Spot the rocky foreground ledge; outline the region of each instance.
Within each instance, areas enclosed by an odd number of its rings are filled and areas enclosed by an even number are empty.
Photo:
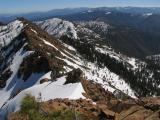
[[[66,84],[76,83],[77,82],[81,82],[85,91],[84,95],[86,99],[79,99],[75,100],[65,99],[57,99],[51,100],[44,102],[38,102],[38,106],[37,110],[40,115],[45,116],[49,116],[53,113],[57,112],[58,111],[71,111],[71,117],[73,117],[73,120],[76,116],[81,120],[159,120],[160,118],[160,97],[154,97],[135,99],[127,97],[122,98],[124,99],[119,99],[114,95],[110,92],[104,89],[98,84],[94,82],[87,80],[83,77],[83,73],[80,69],[76,69],[69,73],[68,74],[66,78],[67,79]],[[22,114],[22,110],[19,111],[15,113],[11,113],[8,118],[8,120],[31,120],[29,114]],[[67,114],[65,115],[66,119],[65,118],[63,119],[67,120]],[[49,120],[51,119],[46,117],[45,120]]]

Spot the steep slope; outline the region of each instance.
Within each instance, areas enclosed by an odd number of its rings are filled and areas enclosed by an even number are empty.
[[[138,96],[146,96],[159,95],[159,78],[157,75],[157,70],[151,68],[152,64],[150,63],[146,60],[144,61],[133,58],[128,57],[117,50],[113,49],[111,44],[105,41],[106,39],[105,35],[111,34],[110,33],[111,29],[114,29],[114,26],[107,24],[103,22],[91,21],[87,22],[76,22],[75,25],[75,30],[77,31],[78,39],[74,39],[67,36],[63,36],[59,39],[61,40],[65,43],[70,45],[76,49],[78,53],[88,61],[92,63],[96,63],[96,65],[91,65],[88,67],[92,69],[95,68],[100,70],[96,71],[98,70],[91,70],[95,72],[93,72],[92,76],[94,76],[94,74],[100,74],[96,76],[101,76],[101,80],[96,80],[99,82],[102,80],[108,84],[108,83],[121,90],[124,90],[126,94],[127,93],[132,93],[125,90],[120,87],[122,85],[126,86],[125,83],[128,83],[129,85],[135,92]],[[114,35],[116,43],[118,43],[118,39],[122,37],[116,37],[117,32],[112,35],[113,37]],[[110,72],[115,74],[118,75],[118,78],[111,74],[111,76],[109,74]],[[105,75],[100,69],[107,71]],[[116,82],[117,79],[120,83]],[[124,49],[128,51],[128,48]],[[95,77],[91,77],[92,80]],[[88,64],[86,61],[86,66]],[[94,79],[98,79],[97,77]],[[122,77],[122,81],[120,80]],[[122,35],[121,33],[118,34]],[[124,81],[126,82],[121,82]],[[143,84],[144,86],[141,85]],[[111,81],[110,80],[111,77]]]
[[[109,69],[104,66],[101,66],[101,67],[95,63],[94,64],[94,59],[90,60],[89,58],[89,60],[84,57],[83,55],[85,55],[89,57],[92,56],[94,56],[92,52],[89,56],[87,52],[88,49],[92,49],[90,43],[92,43],[96,45],[97,46],[97,50],[95,51],[99,51],[98,48],[102,49],[103,51],[108,50],[108,52],[111,57],[113,56],[117,57],[117,60],[120,60],[121,55],[119,55],[115,53],[106,46],[101,46],[102,43],[105,43],[101,40],[99,39],[102,39],[97,36],[100,36],[93,31],[78,25],[77,24],[77,28],[75,27],[74,26],[74,31],[76,31],[78,36],[78,38],[74,40],[73,36],[69,37],[68,36],[68,34],[57,37],[65,43],[75,48],[78,54],[80,54],[81,57],[83,57],[85,58],[79,58],[82,65],[87,66],[85,67],[90,69],[84,69],[83,67],[81,68],[84,72],[85,70],[85,74],[88,79],[94,80],[97,82],[102,84],[106,89],[110,89],[113,92],[115,89],[115,88],[111,87],[110,86],[108,83],[108,81],[103,80],[106,79],[110,79],[110,83],[112,80],[112,86],[116,87],[117,90],[118,88],[119,89],[124,92],[127,93],[127,90],[129,95],[134,96],[134,94],[132,90],[130,90],[129,86],[125,83],[123,79],[119,79],[118,75],[114,73],[112,73]],[[52,35],[53,31],[54,33],[55,24],[48,26],[54,30],[48,33]],[[67,41],[65,41],[65,36],[67,36],[69,38],[71,38],[69,42],[73,42],[73,44],[67,43]],[[48,24],[48,22],[47,20],[43,22],[42,28],[43,30],[43,25]],[[57,20],[55,19],[50,19],[50,21],[57,23]],[[79,51],[80,49],[82,50],[86,49],[83,54],[82,51]],[[125,86],[126,87],[121,87],[120,83],[121,84]],[[63,24],[64,27],[69,25],[67,25]],[[61,23],[65,23],[68,21],[65,21]],[[56,26],[57,29],[60,26]],[[36,24],[40,25],[39,22]],[[76,44],[77,44],[77,46],[73,46]],[[98,24],[101,26],[104,26],[102,25]],[[79,43],[83,43],[79,45]],[[105,27],[104,30],[106,30]],[[74,23],[69,23],[72,24]],[[100,53],[102,52],[97,52]],[[110,73],[111,75],[108,74]],[[130,59],[129,57],[128,59]],[[84,48],[81,48],[82,47]],[[86,48],[87,46],[87,49]],[[105,48],[107,49],[104,49]],[[107,53],[106,54],[107,56]],[[113,55],[114,54],[116,55]],[[84,60],[85,59],[87,60]]]
[[[1,67],[1,71],[0,78],[1,88],[0,93],[3,97],[0,101],[0,103],[2,114],[0,114],[4,116],[3,112],[7,106],[11,107],[12,111],[16,107],[9,104],[12,100],[15,97],[22,91],[28,88],[33,87],[34,89],[34,85],[39,84],[41,79],[40,78],[48,72],[52,71],[52,80],[55,80],[57,77],[62,75],[69,70],[75,69],[74,68],[74,64],[76,65],[76,60],[77,62],[76,56],[73,57],[69,54],[73,54],[75,52],[68,49],[61,43],[57,40],[51,37],[46,33],[41,30],[35,25],[26,20],[22,19],[20,19],[13,22],[6,26],[2,26],[1,39]],[[82,87],[77,84],[77,85],[73,86],[72,88],[66,97],[73,91],[75,91],[77,94],[76,89]],[[69,63],[74,63],[72,67]],[[19,26],[23,26],[20,30]],[[7,110],[11,112],[9,108]],[[24,97],[25,93],[25,91],[23,95]],[[52,87],[48,88],[51,89]],[[56,97],[55,94],[54,97]],[[3,38],[8,38],[6,39]]]
[[[129,78],[128,80],[133,79],[129,82],[130,86],[134,87],[135,85],[132,86],[132,81],[142,82],[148,87],[142,89],[149,92],[148,89],[153,89],[150,91],[151,93],[156,94],[155,93],[159,95],[159,77],[158,73],[159,69],[159,64],[158,66],[151,61],[146,60],[148,59],[140,60],[136,59],[127,57],[124,55],[120,53],[115,53],[121,50],[119,50],[115,52],[113,51],[116,49],[111,49],[111,48],[115,48],[112,43],[112,39],[106,42],[108,46],[108,44],[113,47],[106,47],[106,46],[102,47],[102,45],[98,46],[95,47],[95,49],[102,53],[107,54],[111,57],[117,60],[127,64],[131,64],[135,70],[133,74],[132,75],[131,71],[125,74],[130,74],[128,75],[130,76],[134,75],[132,76],[138,77],[135,79]],[[124,44],[123,41],[119,42],[117,41],[122,38],[119,36],[123,35],[125,30],[123,28],[122,31],[124,32],[120,33],[116,32],[121,35],[116,37],[116,33],[114,33],[115,31],[113,33],[111,32],[112,30],[110,29],[114,29],[114,26],[109,25],[104,23],[105,22],[90,21],[88,22],[83,22],[77,23],[88,29],[90,29],[94,31],[95,33],[99,35],[98,41],[107,39],[103,37],[105,36],[109,36],[109,34],[114,34],[111,36],[115,37],[116,42],[116,46],[120,45],[121,43]],[[119,72],[115,70],[109,65],[106,64],[110,70],[112,70],[118,74],[119,75],[125,77],[126,75]],[[132,47],[128,48],[124,48],[124,51],[125,50],[129,51],[129,50],[133,51]],[[102,32],[104,31],[104,28],[109,32]],[[135,41],[131,39],[130,39],[133,43]],[[119,65],[118,69],[122,69]],[[135,89],[137,89],[141,88],[139,85],[139,87]],[[138,42],[136,46],[139,46]],[[133,48],[137,49],[139,48],[135,47]],[[100,59],[99,62],[102,63],[102,62]],[[156,89],[155,91],[153,90],[155,87]],[[102,43],[103,45],[106,44],[106,43]],[[127,71],[123,69],[123,73],[124,71]],[[138,79],[142,79],[143,80],[138,80]],[[104,27],[106,26],[108,26],[109,27]],[[132,33],[133,32],[129,33],[132,34]],[[102,57],[103,59],[105,58],[103,57]],[[111,64],[113,64],[112,61]],[[123,48],[119,48],[122,49],[123,49]],[[147,83],[146,81],[147,79]],[[133,87],[132,89],[134,89]],[[146,94],[145,92],[144,94]],[[92,42],[92,39],[91,40]]]
[[[154,36],[149,34],[147,34],[139,30],[135,29],[131,27],[124,26],[120,25],[122,26],[111,25],[113,24],[109,25],[108,24],[108,21],[107,23],[103,22],[95,21],[91,21],[87,22],[78,22],[78,24],[80,24],[84,27],[88,28],[92,30],[96,33],[100,35],[103,40],[104,41],[108,43],[114,49],[126,55],[135,57],[142,58],[148,55],[150,55],[156,52],[158,53],[159,52],[158,50],[159,46],[156,47],[155,45],[156,45],[158,39]],[[96,26],[95,28],[95,23],[98,24],[102,24],[100,25],[106,26],[108,25],[108,27],[107,29],[105,28],[108,32],[105,32],[103,28],[99,26],[99,30]],[[154,39],[154,43],[153,41]],[[132,52],[133,51],[135,52]]]
[[[122,91],[130,96],[135,97],[134,93],[127,83],[123,79],[119,79],[118,75],[109,71],[106,67],[100,67],[95,63],[86,60],[79,54],[75,48],[64,43],[49,35],[34,24],[20,17],[19,19],[11,23],[6,26],[2,26],[1,29],[2,29],[0,38],[1,40],[1,62],[0,88],[1,86],[0,95],[4,97],[0,101],[1,111],[1,118],[5,117],[9,113],[18,110],[18,106],[23,98],[28,93],[34,93],[36,93],[32,95],[38,96],[39,92],[44,92],[43,97],[47,100],[57,98],[80,98],[83,91],[82,85],[76,83],[67,87],[69,85],[63,85],[64,82],[58,85],[62,86],[57,88],[57,84],[53,81],[71,71],[76,68],[81,68],[84,72],[86,77],[93,80],[97,83],[101,83],[102,86],[107,90],[114,92],[115,90]],[[53,91],[52,90],[60,91],[56,94],[52,94],[54,95],[46,98],[45,92]],[[112,78],[111,80],[115,86],[109,84],[109,82],[103,80],[105,76]],[[52,81],[44,84],[40,85],[44,81]],[[68,90],[68,93],[64,92],[64,96],[61,92]],[[35,91],[36,88],[40,88],[40,90],[36,92]],[[123,82],[123,85],[121,86],[119,82]],[[110,76],[106,75],[110,73],[112,74]],[[46,89],[45,85],[49,86]],[[46,77],[42,79],[45,74]],[[76,94],[80,96],[75,97]],[[126,87],[122,87],[124,85]]]

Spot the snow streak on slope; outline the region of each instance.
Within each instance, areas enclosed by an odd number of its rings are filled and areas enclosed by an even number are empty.
[[[60,37],[64,35],[66,35],[75,39],[77,39],[77,34],[76,29],[73,23],[66,21],[56,18],[52,18],[54,19],[51,19],[43,21],[37,22],[37,24],[41,26],[42,30],[43,29],[52,35],[53,35],[59,38]]]
[[[58,50],[58,48],[57,48],[53,45],[44,39],[42,38],[40,38],[45,44],[50,46],[54,48],[56,50]]]
[[[64,66],[64,68],[66,71],[67,72],[71,71],[73,68],[78,68],[82,66],[81,60],[80,60],[79,56],[74,54],[74,55],[70,53],[65,50],[61,50],[55,47],[54,45],[42,38],[40,38],[45,44],[52,47],[56,50],[60,52],[60,54],[64,57],[59,58],[61,57],[55,56],[55,57],[60,60],[62,60],[68,65],[72,67],[72,68],[67,67],[69,66]],[[73,51],[74,51],[76,50],[72,47],[66,44],[62,44],[64,45],[69,49]]]
[[[0,46],[4,47],[5,46],[9,45],[14,38],[18,36],[21,32],[23,28],[23,23],[21,21],[17,20],[13,22],[12,22],[6,26],[0,26]]]
[[[124,80],[117,75],[106,68],[107,67],[101,68],[96,65],[97,64],[91,63],[88,62],[86,65],[89,69],[90,70],[85,70],[85,75],[89,80],[93,80],[97,83],[99,83],[103,86],[102,87],[109,91],[113,93],[115,90],[119,90],[130,96],[134,98],[136,98],[136,97],[133,90],[130,87]]]
[[[86,98],[81,94],[86,92],[84,90],[81,83],[68,84],[64,85],[64,84],[66,81],[66,80],[65,76],[58,79],[54,82],[47,82],[42,84],[36,85],[25,90],[20,93],[14,98],[7,102],[3,109],[0,113],[0,118],[4,119],[3,118],[3,116],[5,116],[9,113],[14,112],[20,109],[20,105],[23,98],[28,94],[35,96],[37,99],[38,101],[40,97],[41,99],[41,101],[47,101],[51,99],[60,98],[66,98],[73,99]],[[45,76],[45,77],[49,77],[50,75],[50,73],[47,73]],[[41,78],[44,78],[44,75],[43,77]]]
[[[29,79],[29,81],[25,82],[17,77],[17,73],[19,69],[20,64],[22,63],[23,59],[24,58],[32,53],[33,52],[25,52],[23,49],[22,47],[14,56],[11,64],[9,67],[12,72],[13,72],[10,78],[7,80],[6,87],[0,90],[0,95],[4,97],[1,97],[0,102],[0,107],[2,107],[7,100],[13,95],[20,90],[31,86],[34,85],[35,80],[37,79],[39,75],[32,75]],[[34,79],[34,83],[33,81]]]

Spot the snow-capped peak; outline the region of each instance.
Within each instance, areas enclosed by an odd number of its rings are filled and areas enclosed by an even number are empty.
[[[63,20],[58,18],[52,18],[54,19],[50,19],[43,21],[37,22],[37,24],[41,26],[42,30],[43,29],[52,35],[53,35],[60,38],[61,36],[66,35],[69,37],[76,39],[78,38],[77,35],[76,29],[73,23],[72,23],[68,21]]]
[[[17,20],[14,21],[5,26],[0,26],[0,46],[4,47],[5,46],[9,45],[14,38],[18,36],[21,32],[23,28],[23,23],[21,21]]]

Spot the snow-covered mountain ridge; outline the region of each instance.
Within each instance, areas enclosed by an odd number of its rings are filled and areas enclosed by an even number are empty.
[[[78,79],[71,79],[69,84],[65,84],[68,75],[75,75],[71,71],[79,68],[83,71],[84,75],[83,76],[85,79],[93,81],[94,84],[98,84],[107,91],[118,99],[135,98],[141,95],[133,88],[131,83],[127,81],[127,76],[123,77],[123,70],[126,71],[128,69],[134,72],[140,70],[139,67],[143,62],[139,62],[139,60],[134,58],[130,58],[120,53],[115,52],[110,46],[103,42],[102,36],[97,33],[93,30],[88,28],[83,25],[76,23],[75,24],[70,22],[58,19],[51,19],[47,21],[41,22],[44,24],[37,24],[42,25],[47,25],[41,29],[37,26],[29,21],[21,18],[13,22],[6,26],[3,26],[3,30],[0,32],[1,44],[2,42],[0,55],[2,56],[1,60],[0,83],[1,84],[0,95],[4,97],[0,101],[0,117],[4,117],[10,113],[19,110],[21,100],[27,95],[25,94],[31,94],[37,98],[40,93],[42,96],[42,101],[47,101],[51,99],[62,98],[77,99],[81,98],[86,99],[83,93],[87,93],[84,85]],[[107,32],[108,26],[99,25],[103,23],[98,23],[97,27],[100,29],[103,28],[103,31]],[[15,33],[10,35],[9,39],[3,38],[9,34],[5,31],[9,31],[9,33]],[[52,91],[56,91],[57,93],[52,94]],[[95,24],[97,23],[92,21],[91,24]],[[4,44],[6,40],[9,44]],[[11,28],[7,26],[16,26]],[[91,32],[82,32],[85,30]],[[74,84],[73,80],[77,80]],[[118,69],[123,69],[119,71],[117,71]],[[43,28],[46,32],[42,30]]]

